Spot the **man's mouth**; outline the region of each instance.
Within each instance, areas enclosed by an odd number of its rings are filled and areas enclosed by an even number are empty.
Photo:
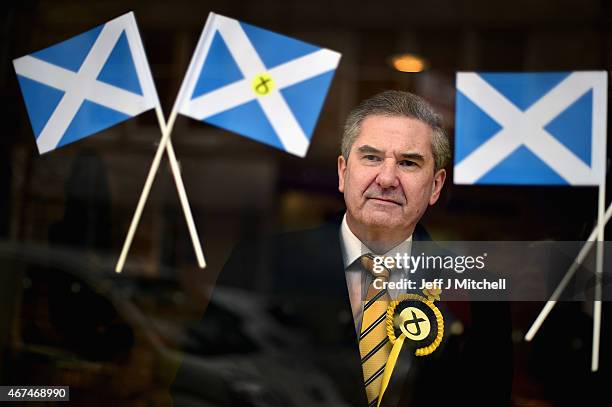
[[[378,197],[367,197],[367,199],[388,203],[392,204],[401,205],[401,203],[395,200],[386,198]]]

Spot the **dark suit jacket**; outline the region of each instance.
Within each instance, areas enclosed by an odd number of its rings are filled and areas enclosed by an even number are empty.
[[[250,290],[258,286],[275,311],[276,319],[289,328],[296,328],[308,345],[293,352],[291,356],[315,365],[318,372],[331,382],[346,403],[355,406],[367,406],[358,345],[347,288],[339,238],[340,218],[316,229],[281,234],[261,241],[243,243],[236,248],[220,274],[216,286],[241,286]],[[445,318],[453,315],[465,319],[463,335],[450,335],[447,329],[439,349],[428,357],[417,357],[406,351],[402,353],[394,374],[382,402],[382,406],[478,405],[500,406],[509,404],[512,378],[512,350],[509,308],[507,303],[480,302],[449,304],[442,302],[440,308]],[[418,225],[413,235],[413,251],[419,242],[431,240],[424,229]],[[201,324],[207,324],[206,311]],[[213,292],[211,304],[216,300]],[[177,381],[181,379],[180,370]]]

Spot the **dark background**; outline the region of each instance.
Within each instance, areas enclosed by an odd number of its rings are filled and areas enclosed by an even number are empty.
[[[612,5],[605,0],[557,1],[499,1],[474,0],[413,2],[409,1],[185,1],[6,1],[2,7],[0,59],[1,124],[0,149],[0,238],[11,250],[25,250],[27,261],[34,263],[39,256],[48,268],[48,257],[61,258],[83,274],[82,261],[93,262],[103,281],[111,274],[161,134],[152,111],[56,151],[39,157],[11,60],[67,39],[124,13],[134,11],[164,111],[169,112],[208,13],[212,11],[341,52],[342,58],[305,159],[297,158],[220,129],[179,116],[172,138],[209,268],[199,271],[167,163],[163,161],[141,221],[126,265],[126,281],[171,282],[183,310],[196,320],[206,305],[207,292],[235,244],[243,238],[255,238],[269,232],[299,229],[320,224],[343,208],[342,196],[337,191],[336,162],[342,125],[347,112],[361,100],[385,89],[403,89],[422,95],[443,114],[448,132],[453,141],[455,73],[461,70],[498,71],[604,70],[612,69]],[[427,212],[423,222],[436,240],[579,240],[587,238],[595,223],[597,188],[477,186],[453,186],[451,168],[441,200]],[[590,355],[590,321],[588,307],[570,303],[568,311],[582,326],[579,334],[553,331],[549,338],[560,347],[528,345],[520,341],[541,304],[513,304],[517,358],[513,404],[523,406],[554,405],[580,398],[581,388],[597,395],[612,364],[605,347],[609,332],[605,323],[602,332],[602,374],[588,375]],[[16,337],[27,337],[18,326],[24,317],[14,299],[24,299],[10,285],[25,278],[21,274],[11,277],[10,271],[31,272],[29,266],[4,266],[2,323],[10,329],[1,331],[0,344],[8,349],[0,372],[5,381],[15,377]],[[388,57],[407,51],[425,56],[430,66],[421,73],[400,73],[391,68]],[[146,303],[157,312],[165,312],[158,293]],[[23,368],[20,378],[32,378],[31,372]],[[266,287],[243,287],[255,292]],[[130,301],[143,300],[134,293]],[[559,369],[574,377],[571,381]]]

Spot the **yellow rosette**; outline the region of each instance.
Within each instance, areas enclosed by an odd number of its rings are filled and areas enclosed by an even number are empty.
[[[387,334],[393,346],[386,364],[383,376],[378,406],[387,387],[401,350],[406,341],[410,343],[415,355],[420,357],[429,355],[435,351],[441,343],[444,332],[444,319],[439,309],[434,305],[434,301],[439,299],[441,290],[437,289],[422,290],[426,297],[416,294],[405,294],[401,295],[389,305],[386,316]]]

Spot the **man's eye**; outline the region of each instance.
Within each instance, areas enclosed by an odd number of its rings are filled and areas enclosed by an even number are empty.
[[[400,167],[401,166],[408,167],[412,166],[416,166],[416,163],[413,161],[407,160],[403,160],[399,162]]]
[[[374,155],[364,155],[363,158],[368,161],[379,161],[379,157]]]

